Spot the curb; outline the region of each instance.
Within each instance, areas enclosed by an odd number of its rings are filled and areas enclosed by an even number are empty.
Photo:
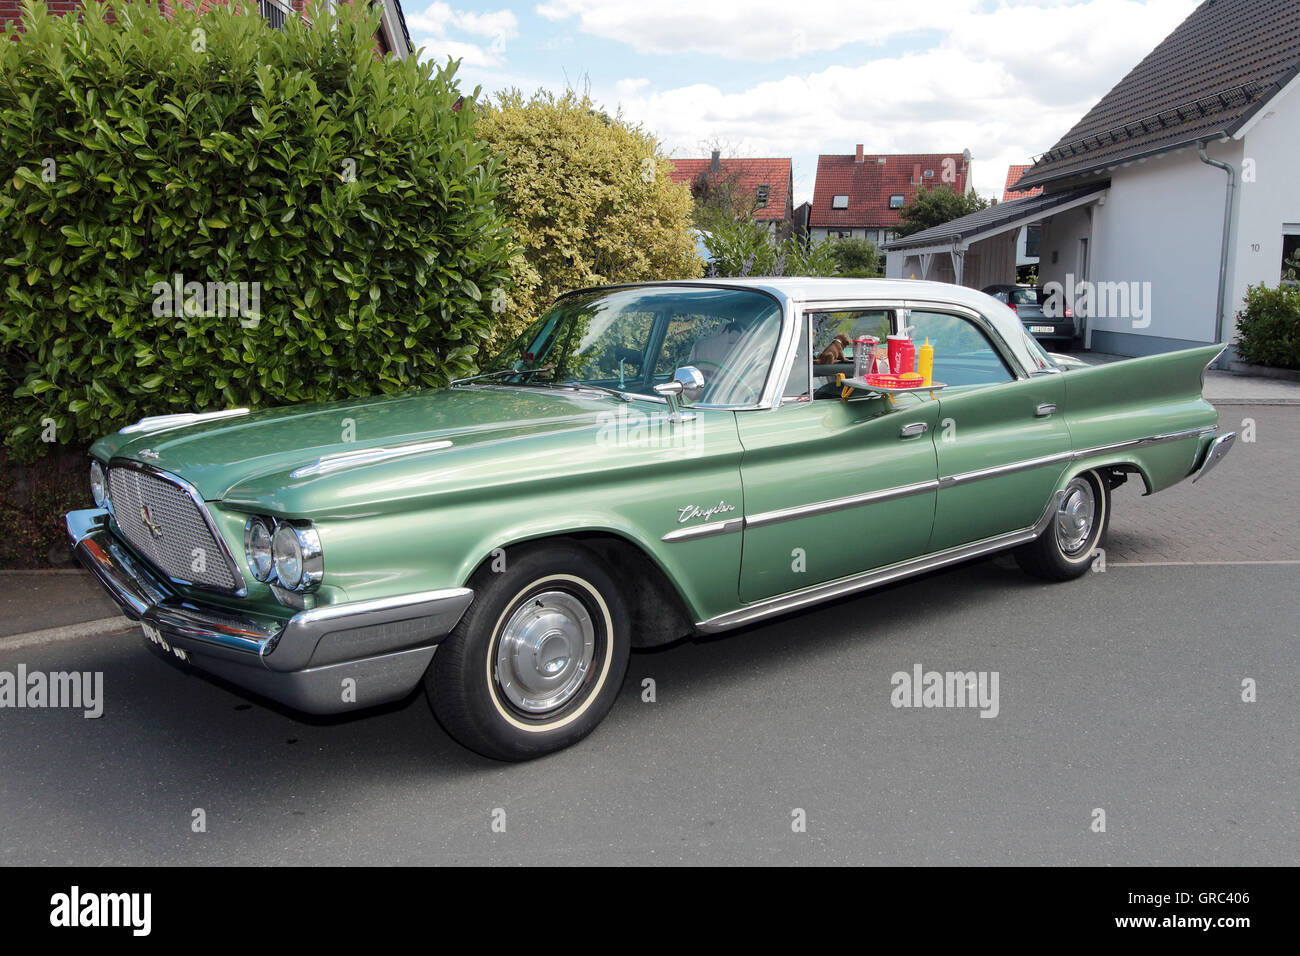
[[[123,616],[119,616],[18,634],[0,636],[0,652],[51,643],[66,641],[127,631],[136,626],[134,622]]]
[[[1211,405],[1244,406],[1248,405],[1261,406],[1291,406],[1300,405],[1300,398],[1265,398],[1255,399],[1235,398],[1212,398],[1206,399]]]

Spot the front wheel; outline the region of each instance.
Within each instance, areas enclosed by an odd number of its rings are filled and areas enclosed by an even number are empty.
[[[454,739],[478,753],[500,760],[525,760],[565,748],[589,734],[610,709],[620,689],[630,654],[630,618],[615,582],[592,553],[577,545],[564,543],[508,553],[505,571],[482,571],[474,580],[475,600],[460,622],[438,648],[424,682],[436,717]]]
[[[1089,569],[1108,526],[1111,496],[1108,483],[1095,472],[1089,471],[1075,477],[1066,485],[1061,501],[1048,526],[1038,538],[1014,552],[1018,565],[1029,574],[1049,580],[1063,581],[1079,577]]]

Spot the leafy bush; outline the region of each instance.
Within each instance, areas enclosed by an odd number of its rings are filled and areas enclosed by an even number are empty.
[[[1300,369],[1300,288],[1270,288],[1262,285],[1249,287],[1245,300],[1245,308],[1237,313],[1237,340],[1233,345],[1243,360],[1249,363],[1289,369]]]
[[[711,257],[709,276],[733,277],[754,276],[831,276],[836,274],[837,265],[832,242],[826,241],[805,246],[793,237],[777,242],[768,226],[753,219],[720,217],[713,224],[712,230],[704,236],[704,243]]]
[[[836,262],[837,274],[846,277],[880,277],[883,273],[880,252],[875,243],[865,238],[852,238],[838,237],[830,240],[832,253]]]
[[[27,4],[17,39],[0,34],[0,150],[12,170],[0,184],[0,375],[18,376],[9,442],[28,454],[39,450],[43,419],[53,419],[61,443],[86,440],[145,414],[334,399],[443,383],[473,370],[476,351],[491,331],[508,276],[509,235],[494,204],[501,188],[490,149],[473,138],[473,102],[458,110],[454,69],[374,55],[377,7],[321,4],[275,31],[257,14],[219,5],[200,13],[178,7],[170,20],[149,3],[90,0],[82,18],[49,16],[41,3]]]
[[[503,156],[502,175],[507,189],[500,200],[521,249],[511,261],[512,285],[506,315],[493,341],[504,344],[535,318],[563,291],[604,283],[700,277],[702,267],[690,232],[692,204],[688,187],[670,181],[671,166],[651,134],[597,109],[588,97],[569,92],[560,98],[541,90],[530,98],[512,89],[481,110],[477,134]]]

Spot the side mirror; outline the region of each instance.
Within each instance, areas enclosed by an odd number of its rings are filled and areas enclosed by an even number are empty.
[[[681,412],[680,401],[683,397],[690,401],[694,401],[701,397],[706,387],[706,383],[703,375],[698,368],[691,366],[677,368],[672,379],[653,388],[656,393],[665,397],[670,409],[670,421],[677,422],[688,420]]]

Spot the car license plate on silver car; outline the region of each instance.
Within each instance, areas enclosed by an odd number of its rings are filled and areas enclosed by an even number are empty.
[[[140,621],[145,636],[149,641],[158,646],[163,650],[171,653],[181,660],[188,660],[188,656],[185,650],[170,645],[162,635],[161,631],[154,625],[146,621]]]

